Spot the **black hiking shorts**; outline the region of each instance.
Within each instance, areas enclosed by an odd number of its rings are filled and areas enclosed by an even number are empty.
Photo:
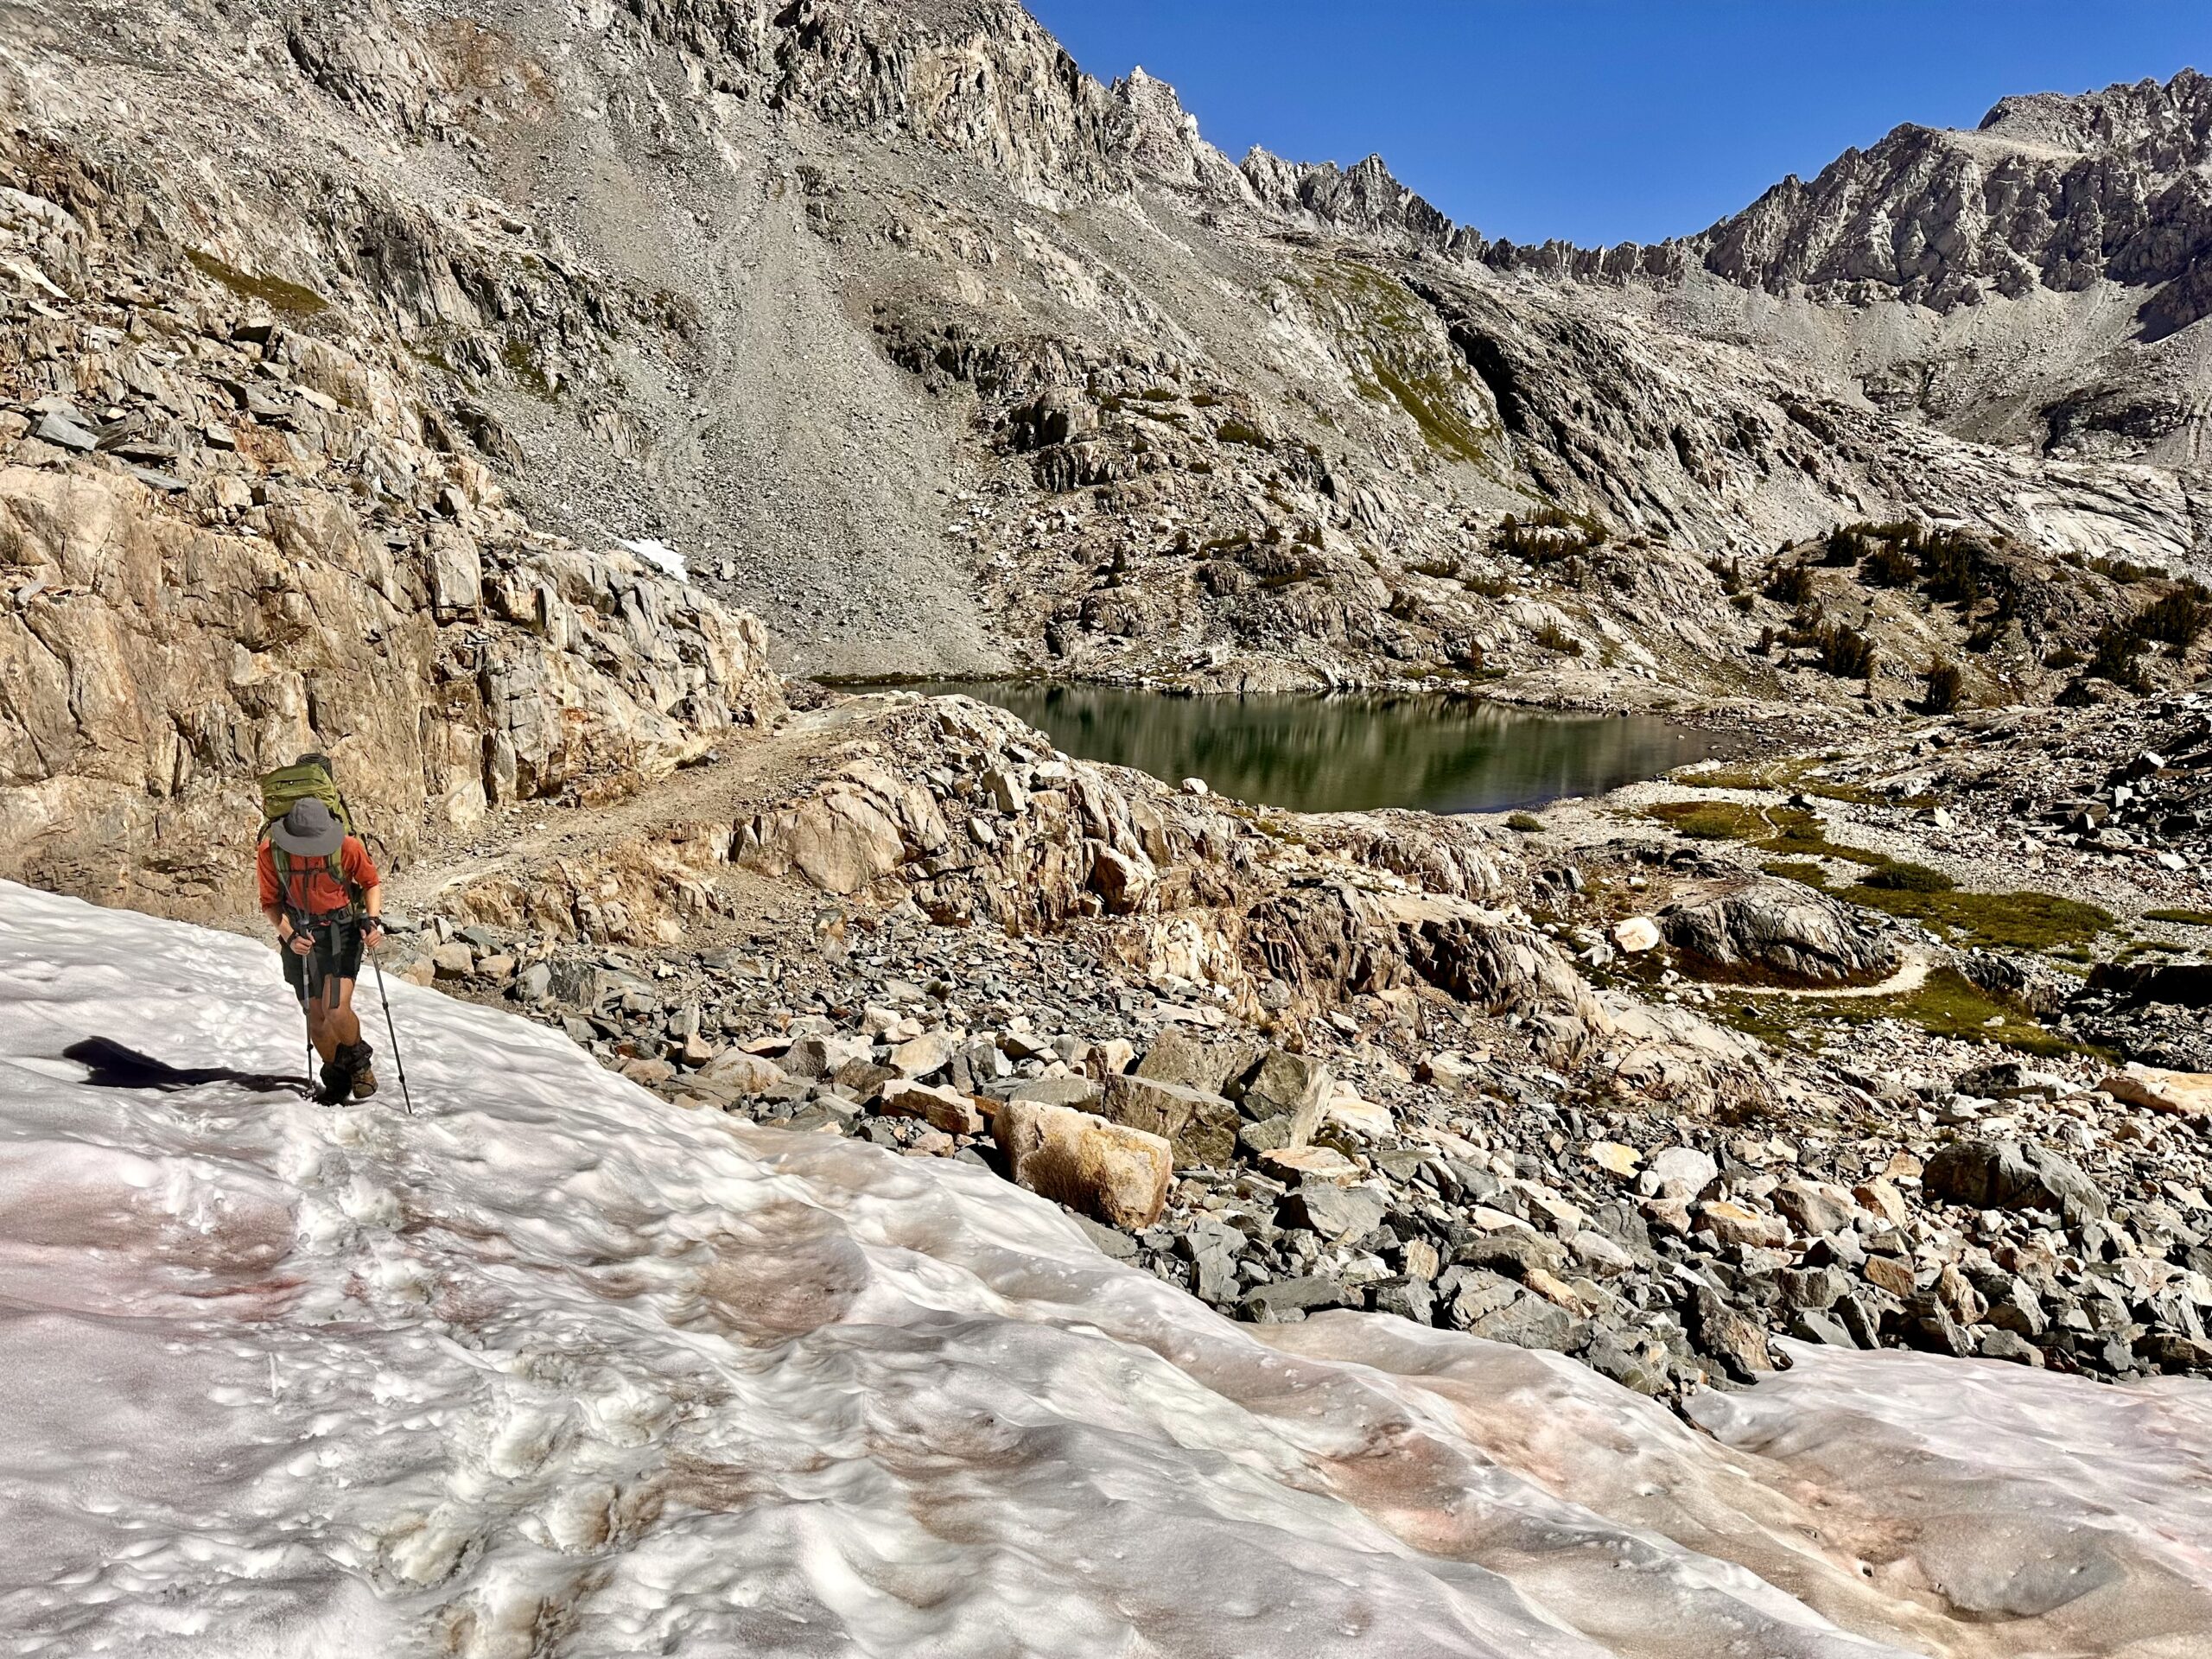
[[[314,941],[313,950],[302,955],[286,943],[280,944],[283,976],[303,1007],[313,995],[326,995],[329,980],[357,978],[364,953],[363,931],[359,921],[344,916],[309,924],[306,930]]]

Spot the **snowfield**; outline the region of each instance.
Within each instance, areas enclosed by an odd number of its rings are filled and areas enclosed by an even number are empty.
[[[404,985],[391,986],[419,1116],[404,1117],[389,1065],[375,1103],[338,1111],[219,1083],[164,1094],[92,1087],[63,1047],[105,1034],[179,1064],[296,1071],[298,1021],[264,944],[0,886],[0,1652],[205,1659],[690,1656],[1161,1656],[1865,1659],[1878,1655],[2200,1656],[2212,1652],[2212,1389],[2171,1383],[2113,1389],[1992,1363],[1798,1351],[1798,1368],[1750,1393],[1703,1398],[1700,1433],[1571,1362],[1361,1314],[1269,1329],[1238,1325],[1100,1254],[1061,1212],[975,1167],[681,1111],[607,1072],[555,1032]]]

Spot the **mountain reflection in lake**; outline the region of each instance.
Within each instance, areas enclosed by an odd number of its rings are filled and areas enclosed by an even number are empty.
[[[1321,812],[1406,805],[1441,812],[1491,811],[1535,806],[1562,797],[1592,795],[1698,760],[1743,752],[1743,740],[1650,716],[1565,716],[1529,713],[1455,699],[1408,696],[1287,695],[1186,697],[1122,689],[1002,682],[935,683],[913,688],[931,695],[963,694],[1007,708],[1071,755],[1136,767],[1170,782],[1195,775],[1231,798]]]

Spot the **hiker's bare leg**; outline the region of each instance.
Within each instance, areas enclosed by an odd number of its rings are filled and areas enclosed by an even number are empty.
[[[334,1058],[337,1046],[335,1039],[330,1033],[327,1020],[321,999],[312,999],[305,1004],[308,1041],[320,1059],[327,1062]]]
[[[340,1048],[358,1042],[360,1033],[359,1021],[351,1005],[354,980],[329,978],[306,1004],[308,1038],[319,1058],[326,1062],[334,1059]]]
[[[356,982],[351,978],[331,980],[328,989],[334,1005],[325,1016],[325,1022],[334,1039],[335,1046],[349,1046],[359,1041],[361,1033],[359,1018],[353,1007],[353,998]]]

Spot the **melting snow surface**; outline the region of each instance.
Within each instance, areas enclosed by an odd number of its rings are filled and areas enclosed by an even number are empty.
[[[658,539],[645,538],[632,540],[620,540],[619,545],[679,581],[688,581],[688,567],[683,556]]]
[[[419,1116],[403,1117],[395,1090],[341,1111],[213,1084],[162,1095],[89,1087],[63,1046],[106,1034],[181,1064],[289,1070],[298,1028],[270,950],[257,943],[0,886],[0,1652],[305,1659],[314,1656],[917,1656],[918,1659],[1283,1656],[1861,1659],[1887,1654],[2202,1656],[2212,1644],[2212,1389],[2173,1384],[2114,1390],[1993,1364],[1800,1351],[1797,1369],[1753,1392],[1702,1400],[1703,1434],[1568,1361],[1363,1315],[1335,1314],[1271,1331],[1238,1325],[1097,1253],[1058,1211],[974,1167],[678,1110],[608,1073],[550,1031],[405,985],[391,987]]]

